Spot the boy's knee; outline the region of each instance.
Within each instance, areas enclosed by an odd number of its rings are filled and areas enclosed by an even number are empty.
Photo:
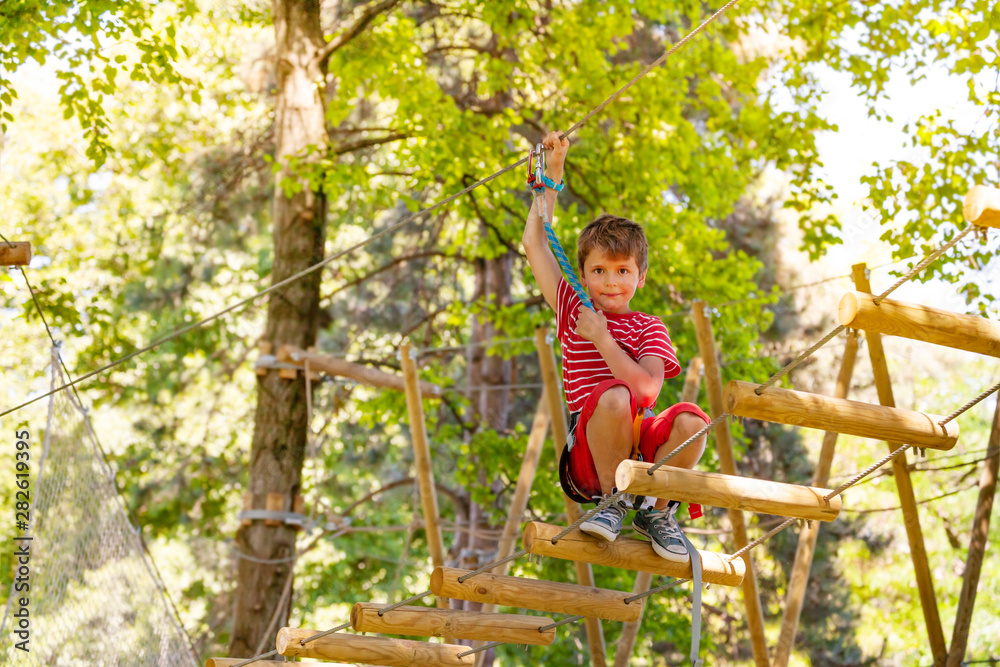
[[[673,427],[682,434],[685,440],[695,435],[706,426],[706,422],[699,416],[693,413],[687,412],[678,414],[675,418]]]
[[[617,385],[604,391],[598,400],[597,405],[597,409],[615,414],[631,413],[631,393],[629,389],[621,385]]]

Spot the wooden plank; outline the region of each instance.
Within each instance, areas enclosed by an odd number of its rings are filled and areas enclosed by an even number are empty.
[[[979,185],[973,187],[964,199],[963,208],[963,214],[966,220],[978,226],[1000,228],[1000,189]]]
[[[652,463],[627,460],[620,463],[616,471],[616,487],[627,493],[703,504],[713,506],[810,520],[829,521],[836,519],[841,508],[840,496],[827,500],[823,498],[832,492],[828,489],[715,473],[696,471],[664,465],[649,474]]]
[[[305,361],[309,361],[310,370],[338,377],[344,377],[368,386],[405,391],[405,378],[395,374],[385,372],[370,366],[352,363],[313,351],[307,351],[293,345],[280,345],[276,355],[277,361],[304,367]],[[442,396],[441,388],[425,381],[419,382],[422,395],[434,398]]]
[[[400,349],[407,407],[412,436],[417,477],[425,529],[432,563],[436,567],[443,566],[445,558],[445,553],[440,525],[440,515],[423,410],[421,390],[415,362],[412,356],[409,341],[404,341]],[[447,608],[447,602],[440,598],[437,602],[438,608]]]
[[[571,560],[581,560],[589,563],[636,571],[643,571],[671,577],[690,579],[693,575],[690,560],[682,563],[667,560],[656,555],[647,541],[620,537],[613,542],[607,542],[588,535],[579,530],[574,530],[553,544],[551,540],[565,528],[539,522],[530,522],[525,529],[523,537],[524,548],[533,554]],[[730,562],[727,555],[698,550],[701,557],[704,582],[728,586],[738,586],[742,584],[746,566],[740,558]]]
[[[30,242],[4,242],[0,239],[0,266],[26,266],[30,263],[31,257],[31,246]]]
[[[642,614],[638,620],[624,624],[615,652],[614,667],[627,667],[631,660],[631,657],[642,621]],[[703,368],[701,357],[694,356],[689,363],[685,377],[685,382],[681,394],[679,402],[697,403]],[[638,594],[646,592],[652,587],[652,573],[647,571],[641,571],[637,573],[633,587],[633,594]],[[743,566],[742,560],[738,565]]]
[[[943,427],[937,423],[943,420],[942,416],[826,396],[821,394],[770,387],[759,395],[755,392],[761,385],[731,380],[725,387],[726,410],[731,414],[760,420],[837,432],[862,437],[908,443],[917,446],[946,451],[954,447],[958,440],[959,430],[957,423],[951,422]]]
[[[917,583],[918,591],[935,665],[945,664],[947,652],[923,536],[905,453],[892,459],[893,471],[899,496]],[[880,335],[876,333],[866,335],[879,402],[884,406],[895,407],[895,402]],[[852,274],[856,289],[862,292],[872,293],[864,262],[852,266]],[[891,440],[886,443],[890,452],[902,446],[899,440]]]
[[[876,305],[872,295],[859,292],[848,292],[842,298],[839,305],[839,322],[850,328],[911,339],[1000,358],[1000,324],[984,317],[955,313],[918,304],[886,299]]]
[[[988,444],[989,458],[984,462],[979,481],[979,494],[972,529],[968,553],[949,654],[947,660],[948,667],[957,667],[962,663],[966,650],[984,557],[987,546],[992,509],[997,489],[998,470],[1000,470],[1000,401],[998,399]]]
[[[296,628],[281,628],[277,634],[276,648],[282,656],[313,658],[322,660],[379,665],[390,667],[426,667],[430,665],[445,667],[474,667],[474,655],[458,658],[460,654],[469,651],[467,646],[443,644],[388,638],[351,635],[336,633],[312,641],[303,645],[299,642],[321,632]]]
[[[556,627],[541,631],[542,627],[553,623],[552,619],[539,616],[503,614],[410,606],[398,607],[380,617],[378,611],[390,605],[369,603],[356,603],[352,609],[351,618],[352,626],[357,632],[442,637],[446,635],[461,639],[496,641],[516,644],[551,645],[556,637]]]
[[[446,598],[452,598],[512,607],[564,614],[592,616],[615,621],[632,621],[637,619],[642,607],[642,600],[626,604],[625,600],[632,593],[564,583],[482,573],[460,582],[459,578],[472,571],[440,567],[434,569],[431,578],[431,589],[434,594]]]
[[[213,657],[206,660],[205,667],[232,667],[246,661],[246,658]],[[286,661],[259,660],[251,664],[255,667],[287,667],[290,663]],[[304,667],[330,667],[330,663],[322,662],[313,662],[297,662],[294,664]]]
[[[536,330],[535,335],[541,373],[545,387],[545,396],[548,401],[552,433],[555,450],[555,459],[557,463],[567,439],[567,422],[563,397],[561,379],[558,373],[553,345],[547,339],[549,330],[543,328]],[[599,618],[589,617],[585,621],[586,632],[591,656],[592,667],[606,667],[606,650],[601,622]],[[574,562],[578,583],[583,586],[594,586],[593,572],[590,563]],[[564,504],[569,524],[575,522],[582,514],[579,504],[564,495]]]
[[[692,305],[692,317],[696,332],[701,357],[705,366],[705,379],[711,414],[714,418],[724,413],[721,373],[719,368],[715,343],[710,320],[706,312],[707,304],[697,299]],[[745,561],[746,575],[741,587],[747,612],[747,620],[755,666],[768,667],[770,663],[765,638],[763,616],[758,587],[750,552],[740,557]],[[729,423],[723,420],[714,431],[720,467],[724,474],[736,475],[735,459]],[[730,509],[728,513],[732,526],[735,545],[739,550],[749,543],[742,511]]]
[[[808,525],[801,530],[795,558],[785,600],[782,623],[774,658],[774,667],[786,667],[790,658],[800,618],[820,527],[819,523]],[[849,332],[833,395],[837,398],[846,398],[849,389],[858,350],[858,336],[856,332]],[[812,486],[827,486],[836,445],[839,434],[828,430],[824,436],[821,451],[812,482]]]

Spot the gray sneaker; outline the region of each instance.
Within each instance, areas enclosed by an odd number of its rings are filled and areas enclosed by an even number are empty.
[[[690,558],[679,527],[670,509],[658,511],[652,510],[643,510],[637,511],[633,520],[633,527],[636,531],[650,539],[654,552],[662,558],[675,562],[687,562]]]
[[[588,534],[602,539],[609,542],[613,542],[621,532],[627,511],[618,503],[614,503],[608,507],[601,510],[580,525],[580,530]]]

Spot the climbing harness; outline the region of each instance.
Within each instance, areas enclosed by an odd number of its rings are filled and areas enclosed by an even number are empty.
[[[539,212],[550,247],[563,272],[565,279],[580,300],[583,305],[596,312],[595,308],[585,291],[573,267],[552,228],[546,205],[545,189],[549,188],[557,192],[562,190],[564,186],[564,180],[556,184],[544,174],[546,165],[545,152],[544,146],[540,143],[530,151],[527,163],[527,183],[537,203]]]

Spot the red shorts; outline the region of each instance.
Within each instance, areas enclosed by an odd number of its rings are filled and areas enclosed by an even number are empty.
[[[603,496],[590,448],[586,438],[586,427],[602,394],[612,387],[620,385],[629,388],[633,420],[639,409],[635,398],[627,384],[621,380],[612,379],[600,382],[586,400],[579,413],[574,413],[571,418],[576,417],[575,424],[570,424],[569,442],[563,451],[560,462],[560,479],[563,489],[569,497],[578,502],[587,503]],[[675,418],[682,413],[689,412],[701,418],[708,424],[712,421],[696,404],[683,402],[676,404],[654,417],[642,419],[639,442],[639,460],[653,462],[657,449],[669,439]]]

